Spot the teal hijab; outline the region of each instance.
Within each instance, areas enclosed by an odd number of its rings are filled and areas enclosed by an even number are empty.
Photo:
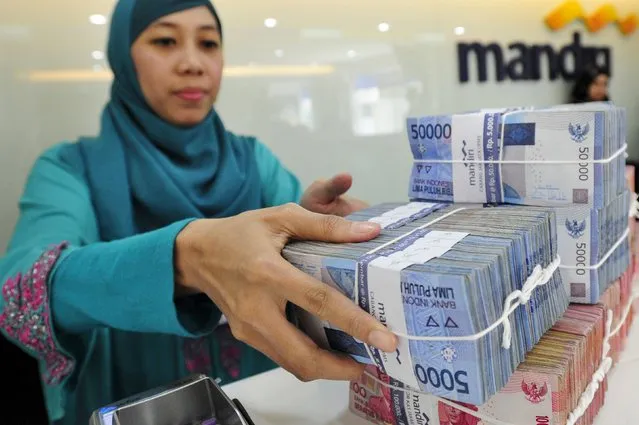
[[[76,144],[84,164],[84,171],[89,185],[102,239],[108,241],[155,229],[186,218],[225,217],[261,207],[260,180],[254,153],[255,144],[254,139],[239,137],[226,130],[218,114],[213,109],[201,123],[187,128],[174,126],[161,118],[149,107],[142,93],[130,52],[133,43],[139,34],[155,20],[169,14],[200,6],[207,6],[222,28],[217,14],[209,0],[119,0],[112,17],[108,47],[108,58],[114,74],[110,100],[103,111],[98,138],[82,139]]]

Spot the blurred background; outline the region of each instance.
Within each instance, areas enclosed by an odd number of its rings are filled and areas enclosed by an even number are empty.
[[[557,52],[571,44],[577,32],[582,46],[610,49],[609,57],[599,57],[611,67],[610,99],[628,109],[628,139],[630,158],[639,159],[639,33],[636,17],[639,12],[639,0],[586,0],[568,3],[567,15],[582,14],[602,28],[595,32],[579,19],[550,28],[545,20],[564,0],[215,0],[225,31],[226,74],[217,110],[232,131],[259,136],[305,184],[341,171],[351,172],[355,179],[353,194],[371,202],[405,200],[411,161],[405,126],[407,115],[452,113],[488,107],[524,105],[540,106],[568,102],[572,82],[560,77],[551,81],[546,61],[542,61],[539,81],[497,81],[493,56],[487,55],[488,79],[478,82],[476,57],[470,54],[469,81],[460,83],[458,43],[501,46],[506,63],[515,54],[507,47],[513,43],[552,46]],[[111,77],[104,53],[112,0],[0,0],[0,195],[0,256],[4,249],[17,216],[17,203],[26,175],[36,156],[49,145],[98,132],[101,109],[107,99]],[[568,75],[575,68],[574,60],[568,57],[565,62]]]

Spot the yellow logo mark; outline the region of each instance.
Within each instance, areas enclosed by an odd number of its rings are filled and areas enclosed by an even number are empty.
[[[635,12],[624,17],[620,16],[613,5],[609,3],[602,5],[593,13],[587,14],[578,0],[567,0],[547,15],[545,21],[546,25],[551,29],[556,31],[566,26],[575,20],[582,19],[590,32],[598,32],[609,24],[616,23],[621,33],[625,35],[629,35],[635,31],[639,23],[639,18]]]

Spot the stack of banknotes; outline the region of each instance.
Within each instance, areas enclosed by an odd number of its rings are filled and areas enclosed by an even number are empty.
[[[367,366],[368,373],[351,385],[350,410],[374,423],[387,425],[520,424],[590,425],[604,403],[607,382],[600,372],[620,358],[633,316],[631,291],[639,269],[639,227],[632,216],[635,198],[634,167],[626,167],[626,110],[605,102],[537,108],[486,109],[462,114],[407,118],[407,132],[414,161],[409,182],[409,202],[380,204],[350,215],[350,220],[378,222],[383,229],[379,238],[355,245],[292,241],[282,253],[291,264],[339,290],[400,336],[397,353],[383,353],[355,339],[332,325],[298,309],[296,322],[319,346],[350,355]],[[607,338],[612,323],[615,334]],[[506,321],[503,312],[513,310]],[[544,284],[531,290],[530,284]]]
[[[489,110],[456,115],[430,116],[407,119],[407,132],[414,161],[409,184],[409,198],[431,201],[438,201],[553,206],[572,204],[585,204],[597,209],[606,206],[625,190],[625,110],[606,103],[563,105],[554,107]]]
[[[557,264],[557,221],[554,209],[506,206],[486,208],[470,205],[423,203],[384,204],[355,213],[349,219],[379,222],[383,228],[380,236],[371,241],[354,244],[337,244],[302,241],[292,242],[285,247],[283,255],[293,265],[339,290],[395,332],[414,337],[432,337],[428,340],[400,337],[397,353],[387,354],[365,345],[328,323],[319,322],[315,317],[298,312],[299,326],[321,346],[349,354],[360,361],[375,364],[398,385],[404,385],[461,402],[483,404],[506,384],[514,371],[547,330],[554,325],[568,307],[569,301]],[[507,320],[512,332],[511,339],[503,334],[504,324],[474,340],[454,340],[480,333],[499,321],[505,309],[505,301],[510,294],[523,288],[529,277],[544,268],[548,274],[544,285],[532,289],[528,302],[516,308]],[[504,338],[513,343],[506,349]]]
[[[634,201],[638,200],[637,190],[635,186],[635,182],[636,170],[634,165],[626,165],[626,172],[627,186],[631,194],[630,199],[631,205],[629,213],[629,221],[630,243],[632,254],[631,259],[635,272],[639,271],[639,227],[636,222],[639,218],[639,213],[638,204]],[[639,298],[635,300],[633,308],[635,309],[639,309]],[[636,274],[637,280],[639,280],[639,274]]]
[[[615,364],[617,363],[621,354],[625,348],[629,330],[634,318],[635,312],[633,308],[628,309],[629,305],[632,301],[633,291],[633,277],[636,277],[636,270],[631,263],[628,269],[602,296],[600,303],[604,305],[613,312],[613,326],[621,326],[616,334],[612,335],[609,341],[611,348],[609,354]]]
[[[635,185],[635,175],[636,171],[634,165],[626,165],[626,176],[628,191],[630,192],[629,197],[630,204],[629,217],[629,229],[630,237],[629,239],[632,252],[639,252],[639,238],[637,238],[637,233],[639,229],[637,225],[637,220],[639,213],[637,206],[638,194],[637,196]]]
[[[560,268],[563,280],[569,293],[571,302],[591,304],[597,303],[608,286],[626,270],[631,260],[630,247],[630,231],[628,227],[628,214],[631,195],[626,190],[602,208],[592,208],[581,205],[574,205],[554,207],[558,237],[558,246],[561,263]],[[531,205],[530,209],[538,208]]]
[[[631,271],[630,267],[604,294],[598,304],[592,305],[571,304],[560,320],[544,335],[511,377],[506,386],[482,405],[447,401],[422,392],[412,392],[401,389],[379,368],[368,366],[367,373],[350,385],[350,410],[373,423],[387,425],[443,425],[454,424],[475,425],[496,423],[565,425],[569,420],[578,425],[591,425],[603,405],[607,382],[605,378],[596,386],[588,387],[592,382],[594,372],[601,366],[608,312],[613,311],[611,330],[621,325],[617,333],[606,341],[610,344],[610,350],[605,357],[610,357],[615,363],[625,343],[633,314],[622,317],[629,300]],[[577,409],[580,403],[585,407]]]
[[[545,108],[486,109],[470,113],[445,116],[430,116],[407,119],[407,134],[414,160],[410,182],[409,196],[412,200],[470,202],[497,204],[506,203],[533,206],[555,206],[556,210],[562,277],[568,289],[571,302],[595,304],[610,283],[619,277],[629,262],[630,243],[634,241],[634,227],[627,228],[627,214],[632,196],[627,183],[629,171],[625,164],[626,110],[605,102],[574,105],[561,105]]]

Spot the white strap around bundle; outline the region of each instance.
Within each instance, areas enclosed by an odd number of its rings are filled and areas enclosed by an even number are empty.
[[[541,160],[505,160],[501,159],[497,160],[475,160],[461,159],[457,160],[449,159],[414,159],[413,162],[417,163],[438,164],[436,163],[453,164],[457,163],[462,164],[521,164],[525,165],[532,164],[548,165],[553,164],[606,164],[611,162],[621,155],[628,157],[627,151],[627,144],[624,144],[619,150],[615,152],[608,158],[596,160]],[[500,152],[500,155],[503,155],[503,148]]]
[[[379,216],[371,218],[368,221],[379,224],[381,228],[386,228],[390,226],[401,222],[405,220],[410,220],[414,215],[422,213],[429,213],[436,207],[443,204],[425,202],[409,202],[409,203],[401,205],[395,208],[385,212]]]
[[[639,204],[638,195],[637,193],[633,193],[633,197],[631,203],[629,213],[629,217],[632,218],[639,218]]]
[[[622,316],[613,330],[612,327],[613,313],[610,309],[606,313],[606,324],[602,352],[601,363],[593,375],[592,379],[580,397],[576,407],[573,411],[569,413],[566,425],[575,425],[579,419],[583,416],[592,402],[601,384],[609,372],[613,364],[612,358],[608,356],[610,349],[610,339],[618,333],[626,321],[631,310],[634,300],[639,298],[639,290],[635,290],[632,294],[625,307]],[[364,374],[379,384],[390,389],[407,393],[427,395],[440,402],[478,418],[487,424],[498,425],[523,425],[521,424],[515,424],[503,421],[470,409],[453,401],[441,398],[431,394],[412,389],[400,387],[386,383],[370,373],[366,371]]]
[[[520,305],[524,305],[528,303],[535,289],[546,284],[551,278],[553,274],[557,269],[560,263],[560,259],[558,255],[557,258],[544,269],[538,264],[520,290],[516,290],[507,296],[504,302],[504,308],[502,314],[498,320],[480,332],[472,335],[464,336],[444,336],[438,337],[409,335],[397,332],[394,332],[397,336],[416,341],[474,341],[483,337],[499,326],[503,324],[502,344],[503,348],[510,349],[512,338],[512,329],[509,317]]]
[[[628,238],[630,233],[630,229],[626,227],[626,229],[622,235],[602,258],[597,264],[588,266],[579,266],[579,267],[571,265],[560,265],[559,267],[563,269],[577,269],[596,270],[603,266],[608,259],[624,241]]]
[[[502,314],[499,319],[483,330],[473,335],[461,336],[424,336],[410,335],[389,329],[399,337],[416,341],[474,341],[481,338],[499,326],[503,324],[502,345],[505,349],[510,349],[512,338],[512,331],[509,316],[521,305],[528,303],[535,289],[548,283],[559,266],[561,261],[559,255],[548,266],[544,267],[537,265],[520,290],[516,290],[506,297]],[[420,262],[419,250],[399,251],[393,254],[391,259],[385,260],[383,266],[392,269],[399,270]],[[412,234],[436,223],[466,208],[458,208],[413,230],[370,251],[365,255],[371,255],[392,245]],[[355,301],[359,299],[358,287],[359,275],[359,267],[356,267],[355,275],[354,296]]]

